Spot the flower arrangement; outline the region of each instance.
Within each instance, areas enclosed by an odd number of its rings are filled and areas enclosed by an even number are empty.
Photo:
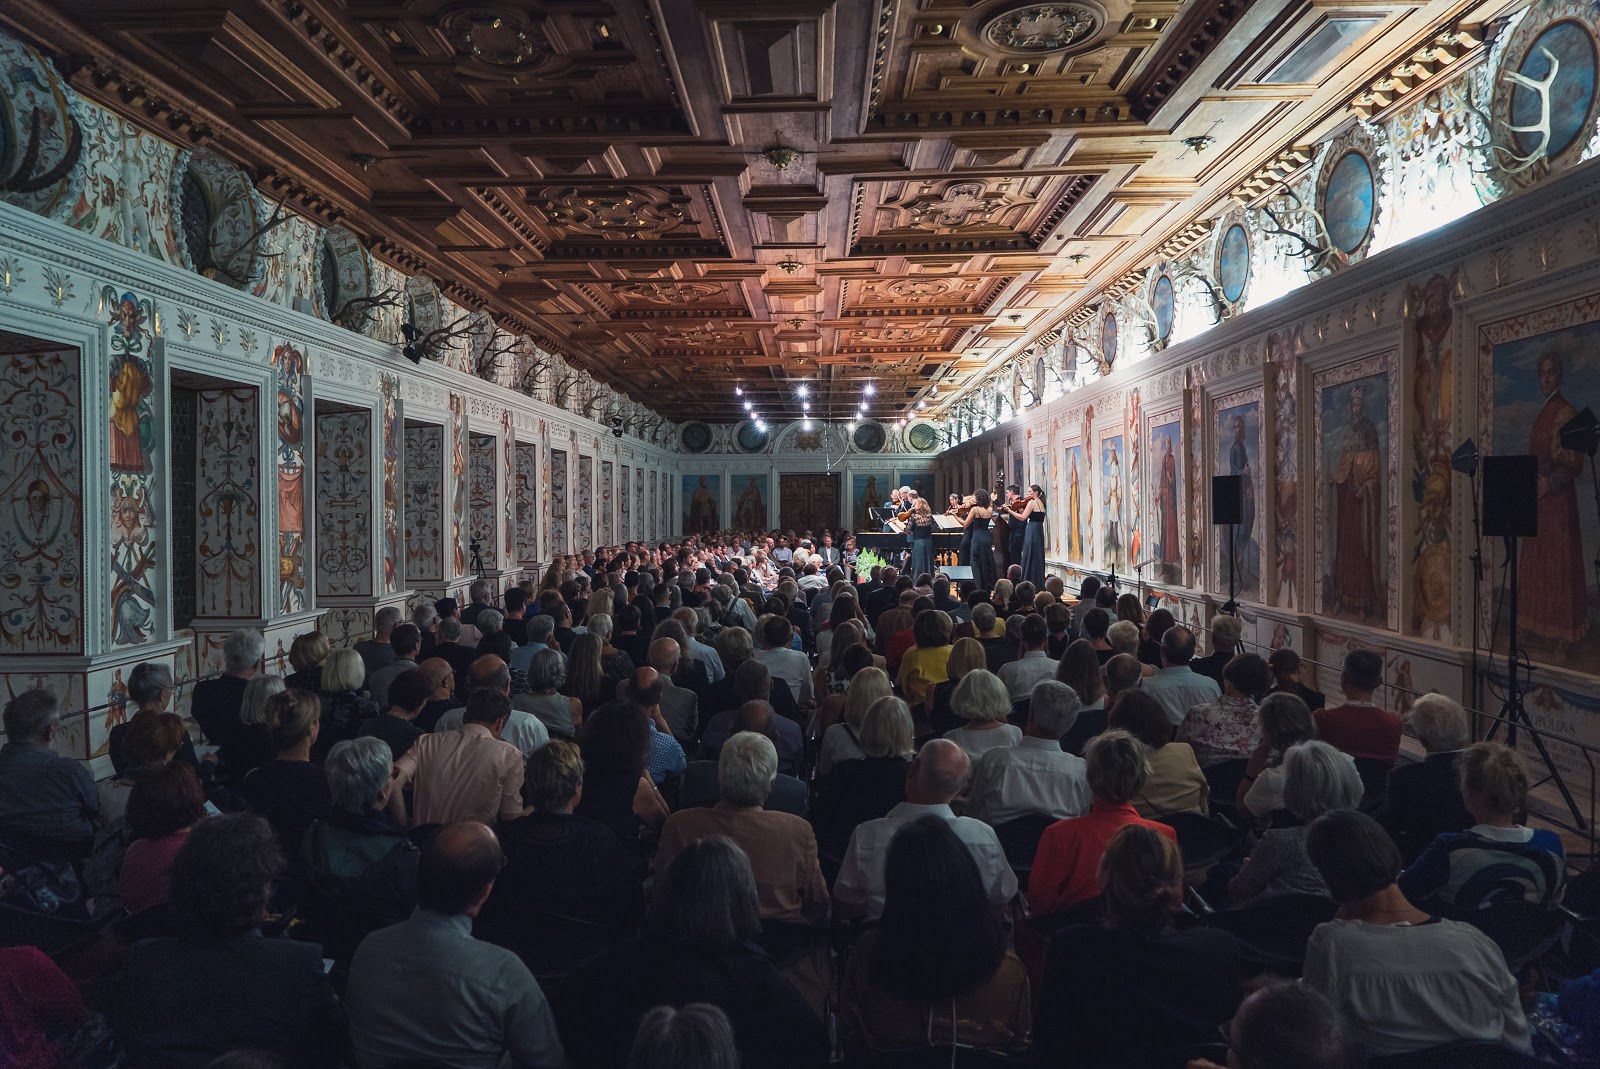
[[[883,557],[870,548],[859,552],[856,562],[856,580],[858,584],[866,583],[870,578],[871,572],[874,567],[883,568],[887,563]]]

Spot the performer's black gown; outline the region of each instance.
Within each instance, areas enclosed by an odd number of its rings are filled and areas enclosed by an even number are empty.
[[[971,534],[970,557],[974,580],[978,590],[991,590],[996,582],[996,571],[990,533],[990,519],[969,516],[968,529]]]

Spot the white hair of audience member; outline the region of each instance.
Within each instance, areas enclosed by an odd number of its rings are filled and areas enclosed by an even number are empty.
[[[552,639],[555,626],[554,618],[546,614],[540,614],[532,617],[527,623],[526,631],[530,643],[540,643],[548,645]]]
[[[413,611],[411,621],[421,631],[425,633],[431,631],[437,626],[439,619],[438,613],[433,604],[424,602],[416,607]]]
[[[459,640],[463,631],[463,626],[457,617],[450,617],[439,620],[437,635],[440,642],[455,642]]]
[[[475,625],[481,633],[486,635],[495,632],[501,631],[503,627],[504,615],[499,609],[486,608],[479,611],[475,619]]]
[[[257,666],[263,657],[264,639],[262,632],[253,628],[240,628],[229,633],[222,645],[222,654],[224,670],[229,673],[241,673],[251,670]]]
[[[764,735],[748,731],[734,733],[723,746],[718,759],[718,780],[720,801],[732,806],[758,806],[764,803],[770,792],[777,773],[777,754],[773,742]]]
[[[1060,738],[1072,729],[1082,708],[1082,703],[1077,694],[1068,684],[1048,679],[1037,682],[1032,689],[1028,715],[1030,724],[1036,724],[1042,736]]]
[[[1420,696],[1415,702],[1407,717],[1407,725],[1422,742],[1429,753],[1449,752],[1465,748],[1471,739],[1466,711],[1459,703],[1442,694],[1431,693]]]
[[[996,675],[983,669],[976,669],[966,673],[957,685],[951,697],[951,709],[957,716],[970,720],[1006,721],[1010,716],[1012,705],[1007,686]]]
[[[1242,623],[1238,617],[1225,614],[1219,614],[1211,620],[1210,629],[1212,641],[1212,652],[1233,652],[1238,645],[1242,634]]]
[[[595,635],[600,641],[604,645],[609,643],[613,633],[614,626],[612,617],[606,614],[597,614],[588,617],[586,621],[588,633]]]
[[[366,667],[360,656],[355,650],[349,648],[332,651],[322,665],[321,690],[330,693],[337,693],[345,691],[359,691],[363,687],[366,677]]]
[[[469,597],[472,603],[486,603],[492,595],[492,589],[488,581],[484,579],[477,579],[469,586]]]
[[[262,725],[266,723],[264,710],[268,699],[286,690],[286,685],[283,677],[276,674],[261,674],[252,678],[246,685],[240,708],[239,722],[248,725]]]
[[[338,811],[358,815],[366,812],[376,805],[390,782],[393,762],[392,751],[386,742],[374,736],[365,736],[336,743],[328,753],[323,766],[328,783],[333,808]]]
[[[1138,626],[1131,621],[1121,620],[1111,624],[1106,634],[1106,641],[1116,652],[1137,655],[1140,638]]]
[[[401,608],[395,606],[386,606],[377,610],[374,619],[374,632],[381,633],[392,630],[400,621],[402,616]]]
[[[1357,810],[1363,798],[1363,786],[1353,761],[1329,744],[1318,740],[1309,740],[1290,746],[1283,760],[1284,776],[1283,793],[1284,807],[1307,824],[1326,813],[1342,809]]]
[[[537,693],[557,691],[566,682],[566,662],[564,656],[554,649],[547,648],[538,651],[534,654],[527,671],[527,680],[530,690]]]

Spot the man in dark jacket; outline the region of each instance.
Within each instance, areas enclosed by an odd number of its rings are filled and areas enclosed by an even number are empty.
[[[1377,817],[1399,847],[1404,861],[1409,864],[1441,833],[1465,830],[1475,823],[1462,801],[1458,768],[1460,753],[1471,742],[1466,711],[1457,703],[1441,694],[1427,694],[1418,698],[1408,716],[1409,725],[1428,751],[1424,761],[1398,764],[1388,775],[1384,804]]]

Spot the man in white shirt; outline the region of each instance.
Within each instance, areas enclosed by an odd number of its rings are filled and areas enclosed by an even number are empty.
[[[786,617],[771,614],[761,623],[759,639],[762,647],[754,654],[757,660],[767,666],[773,677],[786,681],[800,709],[809,709],[813,703],[811,666],[805,654],[789,647],[794,634],[792,625]]]
[[[1174,725],[1181,724],[1191,707],[1216,702],[1222,691],[1214,680],[1191,669],[1190,664],[1197,647],[1193,632],[1179,624],[1166,630],[1161,641],[1163,667],[1154,674],[1143,679],[1140,688],[1158,702]]]
[[[1025,617],[1020,632],[1020,658],[1000,666],[999,677],[1006,685],[1012,701],[1016,702],[1028,697],[1032,692],[1035,684],[1042,680],[1055,678],[1059,663],[1048,656],[1046,649],[1048,641],[1048,626],[1043,616],[1035,613]]]
[[[500,692],[513,702],[507,720],[498,737],[516,747],[524,757],[548,743],[549,737],[547,728],[532,713],[516,707],[511,697],[511,677],[509,668],[504,660],[494,655],[486,655],[474,661],[469,672],[469,691],[485,688]],[[466,711],[464,707],[458,707],[444,712],[433,730],[437,734],[458,730],[462,727]]]
[[[964,751],[950,740],[934,739],[926,743],[912,762],[906,778],[906,801],[895,806],[887,816],[860,824],[852,835],[833,891],[839,915],[875,920],[881,916],[885,901],[885,861],[890,840],[902,826],[930,815],[947,821],[972,854],[981,875],[991,906],[1003,911],[1017,892],[1017,881],[993,828],[971,817],[956,817],[948,803],[961,791],[971,765]]]
[[[1047,814],[1057,820],[1088,813],[1093,798],[1086,779],[1084,760],[1061,749],[1059,740],[1073,727],[1082,704],[1071,687],[1055,680],[1043,680],[1034,686],[1024,738],[1017,746],[1001,746],[987,750],[975,764],[967,814],[994,826],[1030,814]]]
[[[827,579],[822,575],[818,574],[818,569],[815,561],[807,561],[802,568],[802,573],[797,582],[797,586],[802,593],[812,594],[823,590],[827,585]]]

